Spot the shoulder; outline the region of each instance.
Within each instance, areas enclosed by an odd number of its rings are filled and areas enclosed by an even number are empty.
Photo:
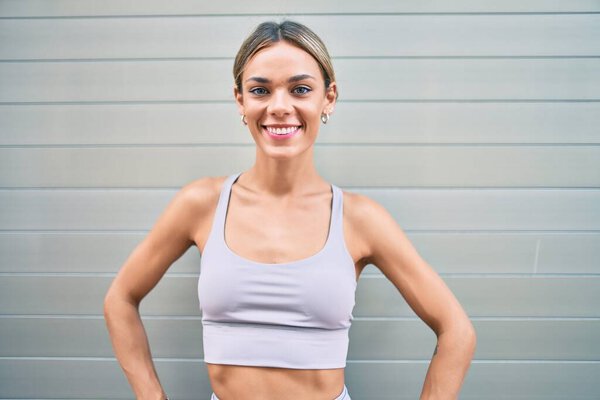
[[[215,206],[219,196],[223,182],[227,176],[219,176],[213,177],[207,176],[189,182],[185,184],[179,189],[174,198],[174,202],[178,203],[182,207],[184,207],[194,213],[195,215],[207,213]]]
[[[393,218],[386,208],[378,202],[371,198],[363,194],[351,192],[343,190],[344,204],[344,212],[352,221],[354,223],[361,228],[370,230],[375,228],[382,222]]]
[[[399,229],[398,225],[393,217],[384,206],[375,200],[365,195],[343,190],[344,206],[344,214],[345,220],[350,224],[351,230],[356,236],[362,250],[363,258],[369,263],[374,263],[374,258],[377,251],[377,241],[381,240],[380,238],[392,229]]]
[[[375,213],[388,212],[382,205],[373,199],[363,194],[342,190],[344,201],[344,207],[346,211],[361,220],[366,220],[364,213],[370,214]]]

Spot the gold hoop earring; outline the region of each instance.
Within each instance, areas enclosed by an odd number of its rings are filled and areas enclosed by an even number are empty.
[[[327,113],[322,113],[321,116],[321,120],[323,124],[327,124],[327,123],[329,119],[329,114]]]
[[[241,117],[241,122],[245,125],[247,125],[246,117],[247,116],[243,115]]]

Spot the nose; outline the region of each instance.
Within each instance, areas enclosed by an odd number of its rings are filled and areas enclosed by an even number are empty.
[[[283,116],[291,113],[293,109],[292,102],[290,97],[286,90],[276,90],[272,95],[268,107],[268,113],[272,115],[279,116]]]

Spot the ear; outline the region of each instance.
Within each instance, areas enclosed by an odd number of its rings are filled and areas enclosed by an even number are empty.
[[[234,96],[240,115],[244,115],[246,113],[245,112],[242,93],[240,93],[236,85],[235,84],[233,89],[234,93]]]
[[[325,97],[324,108],[324,112],[328,114],[334,113],[333,112],[336,104],[337,94],[337,86],[335,82],[331,82],[329,86],[326,91]]]

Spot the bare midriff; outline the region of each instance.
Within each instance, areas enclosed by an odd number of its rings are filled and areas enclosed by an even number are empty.
[[[282,399],[291,400],[299,399],[333,400],[342,393],[344,386],[344,368],[332,369],[297,369],[233,365],[215,364],[206,363],[212,390],[220,400],[252,400],[260,398],[262,400],[278,400]]]

